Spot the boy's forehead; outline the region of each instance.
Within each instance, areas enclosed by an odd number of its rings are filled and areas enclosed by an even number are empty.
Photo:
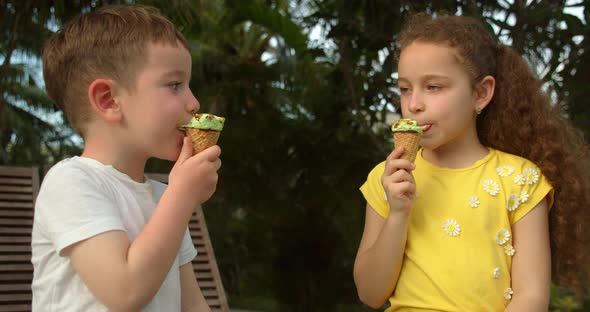
[[[176,72],[181,71],[186,72],[186,71],[190,72],[192,61],[189,51],[180,43],[175,46],[167,43],[149,43],[147,49],[147,61],[146,68],[161,71],[167,71],[165,72],[174,71]]]

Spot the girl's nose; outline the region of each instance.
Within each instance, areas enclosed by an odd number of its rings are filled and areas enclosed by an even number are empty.
[[[413,92],[408,106],[408,110],[413,113],[422,112],[423,112],[425,107],[424,104],[423,100],[419,92]]]

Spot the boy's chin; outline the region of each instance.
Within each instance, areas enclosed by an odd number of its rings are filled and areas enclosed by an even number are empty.
[[[180,149],[176,150],[178,151],[173,151],[165,153],[159,154],[161,155],[156,155],[155,158],[162,160],[172,161],[173,162],[177,161],[178,158],[180,154]]]

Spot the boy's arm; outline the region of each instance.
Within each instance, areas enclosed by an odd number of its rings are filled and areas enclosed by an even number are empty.
[[[182,312],[210,312],[211,310],[206,301],[197,283],[196,278],[194,274],[192,263],[188,262],[190,263],[185,264],[180,267],[181,301]]]
[[[63,255],[70,257],[72,265],[94,296],[111,310],[139,310],[151,301],[168,273],[177,254],[194,207],[208,199],[214,191],[217,180],[217,171],[220,166],[219,147],[210,148],[192,157],[192,147],[190,141],[185,141],[181,155],[170,175],[170,185],[162,196],[154,213],[139,235],[131,242],[124,231],[112,231],[100,234],[72,245],[63,250]]]
[[[513,244],[516,251],[512,260],[512,270],[511,275],[513,292],[514,293],[506,311],[547,311],[549,307],[551,275],[551,262],[549,236],[548,213],[547,199],[543,199],[540,203],[521,219],[514,224],[512,228],[513,234]]]

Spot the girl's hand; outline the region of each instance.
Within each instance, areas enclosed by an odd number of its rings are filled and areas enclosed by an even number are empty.
[[[398,147],[387,157],[386,162],[385,169],[381,179],[382,184],[385,191],[387,201],[389,202],[390,210],[389,216],[402,214],[408,216],[415,198],[416,192],[416,187],[414,178],[410,171],[415,170],[415,165],[411,161],[399,158],[403,155],[404,147]]]

